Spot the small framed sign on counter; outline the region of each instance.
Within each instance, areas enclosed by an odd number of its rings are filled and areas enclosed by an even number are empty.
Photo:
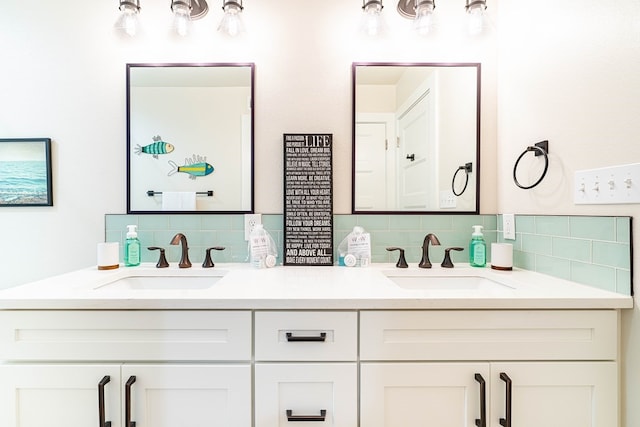
[[[332,188],[332,134],[284,134],[284,265],[327,266],[333,265],[333,229]]]

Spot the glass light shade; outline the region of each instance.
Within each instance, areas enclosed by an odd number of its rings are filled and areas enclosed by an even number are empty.
[[[224,1],[223,9],[224,11],[224,15],[218,27],[218,30],[232,37],[234,37],[245,32],[244,24],[242,18],[242,5],[233,1]]]
[[[383,8],[381,1],[377,1],[368,1],[363,7],[363,14],[360,26],[360,30],[365,34],[371,36],[377,35],[384,31],[385,25],[381,12]]]
[[[122,13],[116,22],[115,26],[119,29],[124,31],[128,35],[133,37],[137,34],[139,27],[139,6],[135,3],[127,1],[122,1],[119,8]]]
[[[176,1],[172,3],[171,7],[173,14],[173,21],[172,26],[176,33],[181,36],[187,36],[190,30],[191,20],[190,13],[191,9],[188,3],[181,1]]]
[[[486,25],[486,21],[487,19],[485,9],[486,11],[486,3],[482,1],[478,1],[473,3],[467,7],[467,30],[469,35],[474,36],[480,35],[483,32]]]
[[[435,5],[430,2],[423,2],[417,5],[415,10],[416,14],[413,23],[413,27],[416,33],[423,36],[427,35],[433,31],[434,23],[434,11]]]

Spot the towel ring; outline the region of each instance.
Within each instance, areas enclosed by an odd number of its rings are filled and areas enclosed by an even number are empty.
[[[466,163],[465,165],[461,166],[459,166],[455,173],[454,173],[452,181],[452,191],[454,195],[459,197],[463,194],[467,187],[469,180],[469,175],[472,171],[472,163]],[[466,171],[465,172],[465,183],[463,189],[458,193],[455,189],[455,182],[457,174],[462,170]]]
[[[515,183],[519,188],[524,189],[530,189],[536,187],[543,180],[547,173],[549,164],[548,151],[548,141],[544,141],[537,143],[533,146],[528,146],[524,152],[517,159],[513,169],[513,178]],[[537,181],[533,184],[528,186],[524,186],[518,181],[516,173],[519,163],[524,156],[530,151],[534,151],[536,156],[544,156],[545,164],[544,169],[542,174]]]

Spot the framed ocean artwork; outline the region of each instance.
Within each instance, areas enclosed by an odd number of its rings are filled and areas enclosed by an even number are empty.
[[[52,191],[51,150],[51,138],[17,138],[15,139],[0,139],[0,207],[15,206],[53,206]]]

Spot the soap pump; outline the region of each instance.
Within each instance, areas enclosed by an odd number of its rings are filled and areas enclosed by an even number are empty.
[[[137,236],[136,225],[128,225],[127,227],[128,231],[126,235],[126,238],[124,250],[124,258],[125,266],[129,267],[134,266],[140,265],[140,249],[141,245],[139,240]]]
[[[473,267],[485,267],[486,263],[486,244],[484,240],[482,232],[483,226],[479,225],[475,225],[471,227],[475,230],[473,231],[469,249],[470,255],[470,265]]]

